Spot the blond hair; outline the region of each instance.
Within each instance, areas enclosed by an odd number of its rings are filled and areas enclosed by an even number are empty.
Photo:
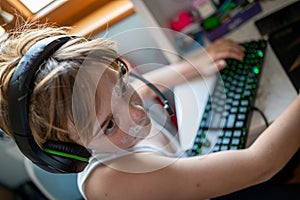
[[[111,41],[104,39],[99,39],[89,40],[82,37],[77,37],[74,39],[70,40],[65,44],[48,59],[42,64],[35,77],[35,87],[32,93],[29,108],[29,122],[32,133],[36,141],[41,146],[46,140],[73,142],[69,134],[71,134],[89,139],[92,128],[92,122],[88,119],[89,113],[84,108],[80,108],[83,116],[80,119],[86,130],[84,131],[85,135],[83,136],[76,132],[72,110],[72,94],[75,78],[81,65],[91,53],[97,51],[97,61],[110,65],[118,55],[115,50],[115,44]],[[0,107],[1,111],[0,118],[0,128],[8,135],[14,139],[8,116],[8,89],[10,80],[21,58],[33,44],[42,39],[50,36],[67,35],[68,28],[64,27],[55,27],[47,25],[36,25],[25,23],[25,25],[9,34],[9,37],[0,43]]]

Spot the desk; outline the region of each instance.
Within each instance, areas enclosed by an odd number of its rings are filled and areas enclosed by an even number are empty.
[[[296,91],[277,58],[270,46],[268,45],[259,87],[254,105],[259,108],[264,112],[269,122],[271,122],[277,118],[293,100],[297,95]],[[192,81],[188,84],[179,85],[174,88],[175,102],[178,118],[179,137],[181,145],[185,149],[189,148],[192,144],[198,129],[199,122],[202,116],[206,102],[209,96],[209,92],[212,88],[216,77],[209,77],[204,80],[200,78]],[[255,40],[261,38],[260,34],[255,26],[254,21],[275,11],[295,1],[296,0],[274,0],[270,1],[261,1],[262,12],[255,16],[237,29],[224,36],[226,38],[233,39],[234,41],[241,42],[251,40]],[[260,115],[253,113],[251,124],[247,141],[247,145],[250,145],[266,126]]]

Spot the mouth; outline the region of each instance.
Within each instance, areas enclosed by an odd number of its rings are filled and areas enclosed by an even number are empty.
[[[145,118],[141,120],[139,124],[134,125],[131,127],[130,128],[128,132],[128,135],[137,139],[142,139],[146,137],[149,133],[148,128],[146,127],[150,126],[150,121],[148,117],[145,117]]]

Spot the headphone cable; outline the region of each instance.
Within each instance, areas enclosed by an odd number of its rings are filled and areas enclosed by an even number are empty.
[[[168,100],[160,90],[150,82],[140,75],[139,75],[136,73],[132,71],[130,71],[129,74],[131,76],[138,79],[143,82],[155,92],[163,103],[164,105],[164,107],[170,116],[171,116],[175,113],[174,112],[171,106],[170,105]]]
[[[252,106],[251,109],[252,111],[256,111],[260,114],[263,119],[265,123],[266,127],[270,126],[269,125],[267,118],[263,112],[264,111],[262,111],[258,108],[254,106]]]

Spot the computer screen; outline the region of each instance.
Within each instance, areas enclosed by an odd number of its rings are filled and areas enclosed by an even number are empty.
[[[279,60],[294,86],[298,93],[299,93],[300,85],[300,20],[297,21],[277,31],[270,34],[269,38],[269,42]]]
[[[297,2],[292,3],[261,18],[255,21],[255,24],[259,31],[261,35],[270,35],[271,33],[291,24],[296,21],[300,20],[299,9],[300,11],[300,1],[295,1]]]

